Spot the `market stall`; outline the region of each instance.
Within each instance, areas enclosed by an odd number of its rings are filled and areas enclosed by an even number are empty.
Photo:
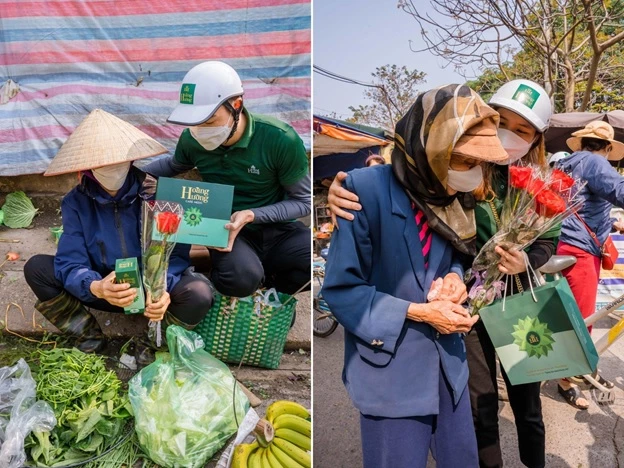
[[[365,166],[366,159],[373,154],[380,154],[388,161],[392,138],[392,134],[384,129],[366,126],[340,120],[315,115],[313,131],[314,217],[314,236],[315,252],[318,256],[320,250],[328,245],[334,228],[327,205],[327,193],[332,180],[339,171],[348,171]]]

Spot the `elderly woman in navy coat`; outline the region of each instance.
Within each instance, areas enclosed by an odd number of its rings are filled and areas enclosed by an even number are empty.
[[[499,115],[466,86],[450,85],[423,93],[396,126],[392,164],[353,171],[345,181],[345,188],[357,194],[363,210],[355,212],[353,222],[340,219],[332,240],[322,295],[345,330],[345,359],[343,381],[354,404],[360,412],[364,466],[373,468],[425,468],[429,449],[440,467],[478,467],[477,447],[467,391],[468,370],[462,333],[468,332],[475,321],[461,305],[466,299],[461,254],[475,254],[474,201],[469,193],[482,182],[481,161],[503,161],[507,156],[496,136]]]

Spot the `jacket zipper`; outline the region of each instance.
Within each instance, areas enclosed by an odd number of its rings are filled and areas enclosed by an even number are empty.
[[[105,245],[103,241],[98,241],[97,244],[99,245],[101,256],[101,261],[103,266],[107,265],[106,264],[106,256]]]
[[[115,222],[116,227],[120,238],[123,258],[127,258],[127,250],[126,243],[123,231],[121,224],[121,220],[118,208],[118,204],[115,202],[114,204]]]

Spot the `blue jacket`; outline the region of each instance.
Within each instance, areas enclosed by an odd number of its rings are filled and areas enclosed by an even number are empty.
[[[115,261],[120,258],[137,257],[141,266],[141,224],[142,202],[153,198],[156,185],[155,179],[132,166],[124,184],[114,198],[102,189],[97,182],[84,175],[80,184],[69,192],[64,198],[61,205],[63,225],[63,233],[60,239],[54,264],[56,278],[61,281],[68,292],[83,302],[91,302],[98,299],[89,290],[92,281],[101,279],[115,269]],[[181,275],[190,264],[190,245],[177,244],[171,255],[167,277],[167,290],[171,291],[179,280]]]
[[[605,157],[586,151],[576,152],[560,161],[558,167],[576,178],[581,179],[588,182],[579,195],[585,200],[578,214],[594,232],[602,245],[606,241],[615,220],[609,216],[613,205],[624,208],[624,179],[611,165]],[[579,248],[595,256],[600,256],[600,249],[588,232],[586,227],[580,222],[576,216],[572,215],[565,219],[562,225],[560,241]]]
[[[441,335],[428,324],[406,320],[409,303],[424,303],[432,281],[453,271],[463,277],[463,270],[459,262],[454,263],[454,250],[446,240],[434,233],[429,258],[429,269],[425,271],[419,234],[409,199],[393,175],[391,165],[386,165],[352,171],[344,184],[345,188],[358,194],[363,211],[353,212],[355,218],[353,222],[340,219],[332,237],[322,295],[345,330],[345,361],[342,378],[354,404],[363,414],[394,418],[438,414],[439,398],[439,373],[444,372],[457,402],[466,388],[468,375],[464,340],[460,334]]]

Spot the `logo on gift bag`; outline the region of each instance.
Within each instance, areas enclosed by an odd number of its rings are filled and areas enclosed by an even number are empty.
[[[516,325],[513,325],[514,331],[511,335],[515,338],[514,343],[519,346],[520,350],[527,352],[529,357],[534,356],[538,358],[548,355],[548,352],[553,350],[552,346],[555,342],[552,331],[547,328],[547,323],[541,323],[537,317],[532,318],[528,316],[526,318],[520,319]]]

